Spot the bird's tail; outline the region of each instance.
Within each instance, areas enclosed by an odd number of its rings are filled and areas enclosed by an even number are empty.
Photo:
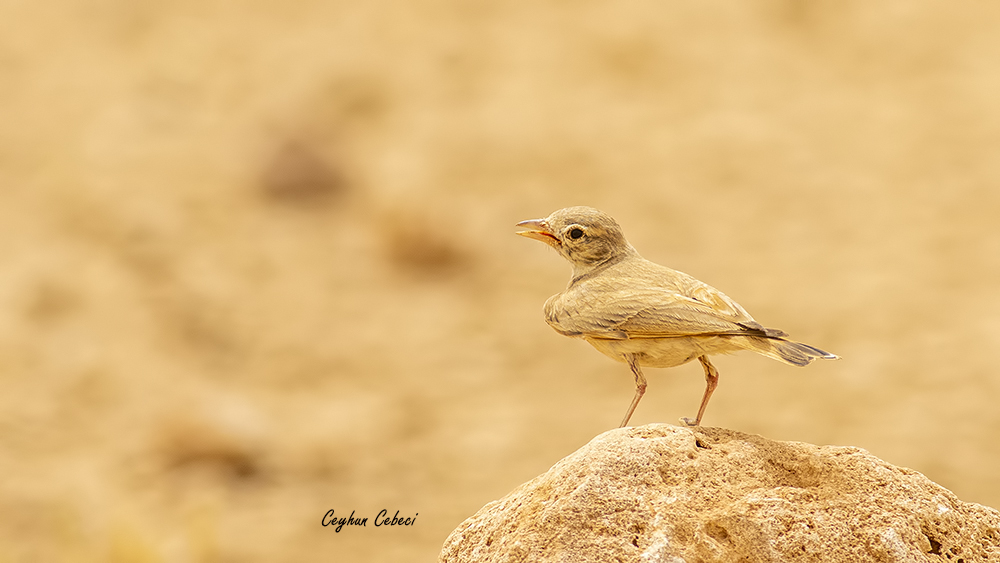
[[[788,340],[781,337],[749,337],[751,349],[761,354],[786,363],[797,366],[804,366],[816,359],[839,359],[838,356],[806,344]]]

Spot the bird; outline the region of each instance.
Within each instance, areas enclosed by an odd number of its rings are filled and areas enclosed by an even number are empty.
[[[715,288],[689,275],[644,259],[626,239],[620,226],[610,215],[590,207],[576,206],[557,210],[544,218],[522,221],[516,226],[528,228],[516,234],[546,243],[572,264],[572,277],[565,290],[549,298],[543,308],[545,321],[559,334],[584,340],[606,356],[628,365],[635,379],[636,391],[620,426],[627,425],[648,385],[641,367],[673,368],[698,358],[705,371],[706,387],[695,419],[680,418],[686,426],[700,426],[708,403],[718,385],[719,373],[708,356],[748,350],[793,366],[805,366],[817,359],[839,359],[836,355],[810,345],[790,340],[784,331],[762,326],[739,304]]]

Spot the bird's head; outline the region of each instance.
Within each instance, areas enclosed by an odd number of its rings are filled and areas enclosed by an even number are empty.
[[[576,273],[582,273],[619,256],[636,252],[625,238],[619,225],[612,217],[594,208],[579,206],[561,209],[542,219],[523,221],[516,225],[531,228],[531,230],[521,231],[517,234],[545,242],[554,248],[573,265]]]

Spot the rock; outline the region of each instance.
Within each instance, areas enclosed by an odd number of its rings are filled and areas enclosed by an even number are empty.
[[[1000,511],[963,501],[915,471],[890,465],[859,448],[784,442],[718,428],[683,428],[660,424],[606,431],[544,473],[497,501],[491,502],[451,533],[440,554],[440,562],[504,562],[508,561],[611,562],[645,561],[666,563],[807,561],[812,562],[908,562],[941,561],[963,562],[1000,561]]]

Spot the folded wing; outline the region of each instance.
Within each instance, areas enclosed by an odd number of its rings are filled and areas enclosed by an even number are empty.
[[[645,285],[619,284],[617,288],[609,288],[600,283],[582,285],[550,299],[545,306],[546,321],[558,332],[573,336],[584,336],[592,338],[660,338],[707,334],[746,334],[762,336],[783,336],[781,332],[761,326],[741,307],[722,293],[692,278],[690,287],[669,288]]]

